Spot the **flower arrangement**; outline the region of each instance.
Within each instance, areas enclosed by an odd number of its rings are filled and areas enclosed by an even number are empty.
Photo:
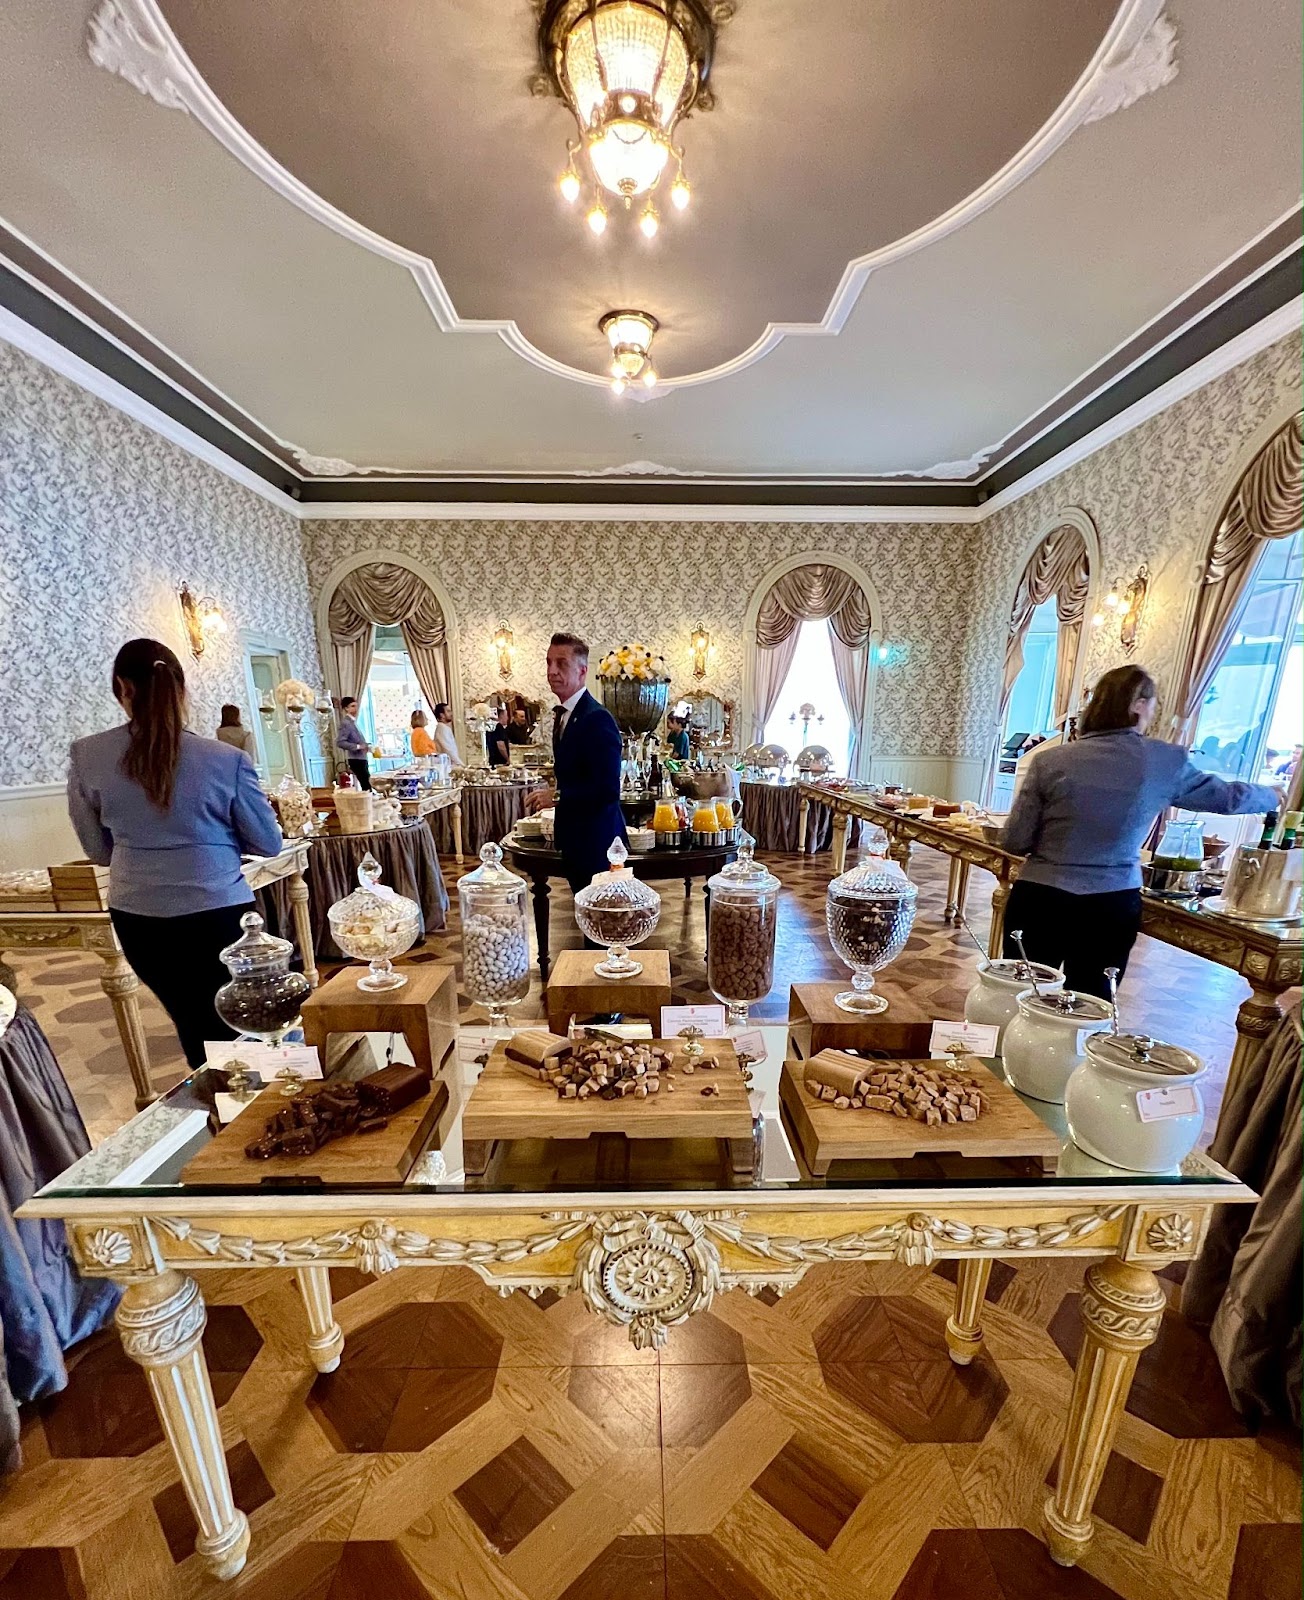
[[[290,678],[282,681],[275,686],[273,695],[277,703],[283,708],[299,712],[315,705],[317,698],[316,691],[301,681]]]
[[[611,680],[623,680],[653,683],[667,683],[671,681],[664,657],[651,651],[641,643],[625,644],[608,653],[599,664],[596,674],[601,678]]]

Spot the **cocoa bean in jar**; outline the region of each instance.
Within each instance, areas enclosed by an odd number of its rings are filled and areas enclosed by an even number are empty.
[[[718,897],[712,900],[708,952],[708,983],[713,993],[727,1001],[751,1002],[764,998],[772,988],[777,924],[777,904],[772,898],[746,901]]]

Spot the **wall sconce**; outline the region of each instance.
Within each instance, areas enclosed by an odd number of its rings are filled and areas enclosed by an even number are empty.
[[[498,671],[501,678],[510,679],[513,672],[515,648],[514,634],[506,622],[499,622],[492,641],[498,658]]]
[[[183,583],[178,590],[178,598],[191,653],[195,660],[202,658],[208,638],[224,634],[227,630],[227,623],[220,609],[211,596],[196,597],[188,584]]]
[[[1120,579],[1115,579],[1102,602],[1102,607],[1092,616],[1092,627],[1101,628],[1111,615],[1119,619],[1119,638],[1125,653],[1131,654],[1134,649],[1148,590],[1149,574],[1147,563],[1142,563],[1124,590]]]
[[[700,622],[692,634],[690,639],[693,656],[693,679],[700,681],[706,678],[711,641],[709,632]]]
[[[875,653],[875,658],[878,664],[885,665],[889,662],[891,655],[891,647],[885,642],[880,642],[876,648]]]

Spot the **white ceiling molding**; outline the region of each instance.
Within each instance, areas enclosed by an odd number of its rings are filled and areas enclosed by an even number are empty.
[[[638,460],[619,465],[600,468],[574,468],[574,476],[585,478],[644,476],[687,478],[710,476],[704,471],[682,469],[648,460]]]
[[[87,50],[94,64],[120,76],[159,105],[191,114],[233,155],[274,190],[339,235],[410,271],[441,332],[495,334],[515,353],[550,375],[591,386],[608,387],[610,377],[575,368],[538,350],[511,319],[461,319],[433,262],[368,229],[323,199],[281,165],[243,127],[216,96],[185,53],[154,0],[102,0],[88,23]],[[664,398],[670,391],[726,378],[758,362],[787,337],[827,337],[839,334],[873,270],[900,260],[945,237],[983,213],[1037,170],[1078,128],[1121,109],[1172,80],[1176,73],[1175,30],[1163,12],[1164,0],[1124,0],[1095,55],[1054,115],[1006,165],[950,210],[901,239],[849,262],[820,323],[770,323],[753,344],[728,361],[700,372],[664,379],[652,390],[632,388],[626,396],[638,403]]]
[[[364,476],[377,469],[359,467],[342,458],[315,455],[297,446],[290,445],[291,452],[300,468],[306,473],[312,476],[335,477]]]

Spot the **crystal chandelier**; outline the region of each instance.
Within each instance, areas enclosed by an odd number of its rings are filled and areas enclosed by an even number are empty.
[[[584,188],[581,164],[593,180],[587,223],[595,235],[605,232],[608,216],[604,195],[615,196],[631,209],[635,198],[645,198],[638,223],[646,238],[657,234],[660,218],[652,198],[673,158],[675,174],[669,190],[672,206],[681,211],[689,204],[690,188],[683,169],[683,151],[673,143],[675,126],[693,107],[706,108],[712,102],[704,86],[713,54],[716,23],[732,13],[732,4],[709,0],[546,0],[539,22],[539,42],[546,83],[560,95],[576,118],[580,137],[569,142],[569,162],[558,183],[564,199],[573,205]]]
[[[599,320],[599,328],[607,338],[613,354],[610,366],[612,391],[618,395],[623,394],[629,385],[638,382],[648,388],[655,387],[657,375],[651,363],[650,350],[652,340],[659,326],[656,318],[646,312],[630,310],[611,311]]]

